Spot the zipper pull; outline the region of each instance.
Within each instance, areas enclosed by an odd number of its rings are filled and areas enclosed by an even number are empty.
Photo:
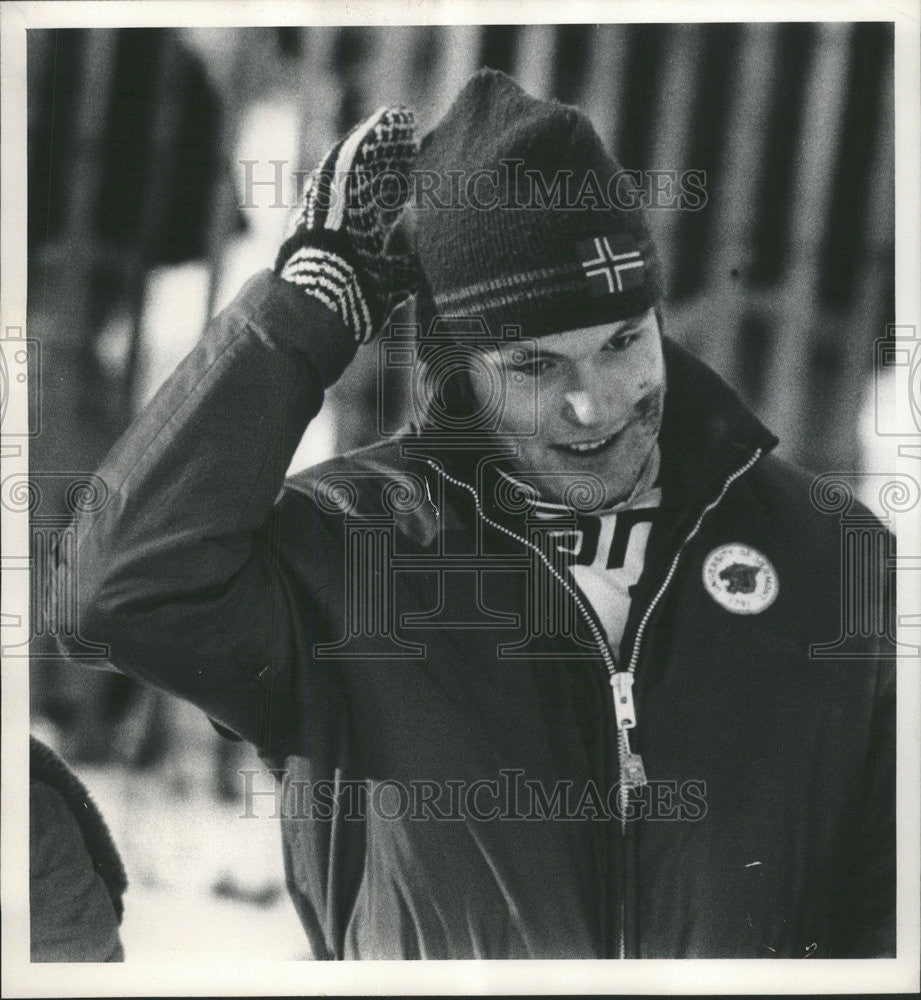
[[[621,759],[621,784],[623,789],[643,787],[648,783],[644,765],[641,755],[631,751],[629,743],[628,731],[622,728],[621,733],[623,744]]]
[[[613,689],[617,724],[622,741],[621,766],[621,782],[623,789],[646,786],[648,780],[641,755],[631,751],[629,741],[629,730],[636,726],[636,716],[632,691],[634,676],[630,671],[618,671],[610,675],[610,683]]]
[[[632,690],[634,679],[633,673],[627,671],[618,671],[610,674],[610,683],[614,693],[614,698],[617,724],[619,729],[623,730],[634,728],[636,724],[636,718]]]

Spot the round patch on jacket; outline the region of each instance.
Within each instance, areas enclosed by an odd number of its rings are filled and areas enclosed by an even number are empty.
[[[712,550],[704,561],[702,577],[705,588],[717,603],[735,614],[757,614],[768,608],[775,600],[779,592],[779,580],[776,570],[768,558],[756,549],[741,543],[729,543]]]

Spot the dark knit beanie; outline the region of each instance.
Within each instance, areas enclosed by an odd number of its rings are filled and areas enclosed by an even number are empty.
[[[411,229],[423,276],[416,311],[424,332],[435,315],[484,319],[491,337],[499,337],[504,324],[520,325],[523,336],[537,336],[625,319],[657,305],[661,296],[659,270],[654,248],[628,176],[608,154],[588,118],[577,109],[554,100],[536,100],[504,73],[483,68],[468,81],[442,120],[421,140]]]

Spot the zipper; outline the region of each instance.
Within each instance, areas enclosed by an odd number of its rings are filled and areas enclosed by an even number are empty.
[[[692,529],[682,541],[670,566],[668,572],[659,589],[648,606],[638,626],[627,670],[632,674],[635,672],[639,657],[641,644],[646,627],[655,608],[672,580],[684,549],[698,532],[706,515],[720,503],[733,483],[750,469],[760,459],[763,449],[759,447],[744,465],[739,468],[727,478],[718,496],[703,509]]]
[[[469,484],[457,479],[437,466],[432,459],[425,459],[426,463],[447,481],[469,492],[473,497],[477,512],[482,521],[519,543],[538,555],[548,570],[572,598],[575,604],[589,628],[604,661],[609,674],[613,676],[617,673],[617,667],[612,654],[593,615],[589,611],[579,595],[538,546],[504,526],[490,519],[483,510],[476,489]]]
[[[719,504],[734,482],[752,468],[761,457],[763,449],[759,447],[744,464],[727,477],[719,494],[703,508],[693,527],[681,542],[662,583],[646,609],[638,625],[626,673],[630,680],[619,682],[628,694],[625,711],[629,711],[631,725],[618,726],[619,749],[621,764],[622,791],[624,787],[624,761],[635,757],[643,785],[647,781],[640,756],[631,754],[627,732],[635,724],[636,718],[632,702],[632,687],[645,630],[656,607],[673,579],[684,550],[700,529],[707,514]],[[620,959],[625,958],[625,894],[621,895],[620,944]],[[622,834],[626,837],[626,804],[622,798],[622,815],[621,820]]]
[[[662,583],[644,613],[637,628],[627,670],[620,672],[599,626],[579,595],[538,546],[485,515],[476,488],[450,475],[429,458],[424,461],[446,481],[471,493],[478,515],[482,521],[536,553],[551,574],[571,597],[589,628],[608,671],[616,716],[621,803],[621,821],[622,843],[626,842],[626,797],[628,788],[645,786],[647,779],[641,756],[631,751],[628,731],[636,726],[636,716],[632,689],[644,634],[652,614],[673,579],[684,550],[698,532],[707,514],[720,503],[734,482],[752,468],[761,457],[763,449],[759,446],[744,464],[727,477],[719,494],[702,509],[693,527],[681,542]],[[619,958],[625,959],[625,889],[621,892]]]

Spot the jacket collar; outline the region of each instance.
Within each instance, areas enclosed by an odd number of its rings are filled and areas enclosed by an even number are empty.
[[[737,395],[713,370],[666,337],[664,343],[667,385],[662,428],[660,433],[661,465],[660,483],[663,489],[663,505],[673,508],[697,507],[703,499],[707,503],[722,487],[727,477],[752,457],[758,449],[767,454],[779,441],[741,401]]]

